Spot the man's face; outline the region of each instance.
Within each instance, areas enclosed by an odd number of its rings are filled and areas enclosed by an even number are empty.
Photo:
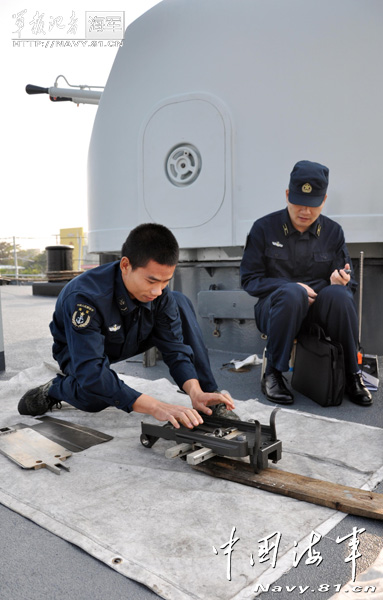
[[[286,194],[287,206],[290,218],[293,225],[295,229],[301,232],[307,231],[319,216],[322,210],[326,200],[327,194],[325,197],[321,205],[317,207],[310,207],[302,205],[298,205],[290,203],[288,198],[289,196],[289,190],[286,190]]]
[[[149,261],[145,267],[138,267],[133,270],[128,257],[122,257],[120,264],[123,282],[131,298],[143,302],[148,302],[153,300],[162,294],[163,289],[166,287],[173,276],[176,266],[162,265],[152,260]]]

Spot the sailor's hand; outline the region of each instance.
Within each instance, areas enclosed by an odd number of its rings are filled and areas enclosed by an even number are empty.
[[[158,401],[156,408],[152,414],[158,421],[169,421],[175,428],[179,428],[181,424],[190,429],[203,423],[203,420],[196,410],[178,405],[174,405]]]
[[[344,267],[343,269],[335,269],[331,275],[330,277],[330,281],[331,285],[341,285],[346,286],[350,280],[350,264],[347,263]]]
[[[212,415],[212,410],[208,407],[219,404],[225,404],[227,410],[233,410],[235,407],[233,400],[228,392],[221,393],[219,392],[210,392],[212,393],[203,392],[197,379],[189,379],[183,385],[184,391],[190,396],[192,403],[194,409],[208,415]]]
[[[208,415],[212,415],[212,410],[208,407],[220,404],[225,404],[227,410],[234,410],[235,406],[233,401],[231,397],[227,392],[223,393],[218,392],[206,393],[201,391],[201,393],[195,395],[192,399],[192,405],[195,409]]]
[[[306,284],[299,282],[297,283],[302,286],[307,292],[309,305],[313,304],[317,296],[317,294],[311,287]]]
[[[181,424],[190,429],[203,423],[203,420],[196,410],[178,405],[171,404],[160,401],[146,394],[141,394],[133,404],[133,411],[151,415],[159,421],[169,421],[175,428],[179,428]]]

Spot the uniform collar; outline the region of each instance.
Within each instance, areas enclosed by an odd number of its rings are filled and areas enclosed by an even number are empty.
[[[121,314],[126,315],[133,311],[139,307],[143,307],[150,311],[152,310],[152,306],[153,302],[140,302],[131,298],[123,282],[121,271],[120,267],[118,267],[115,283],[115,297]]]
[[[282,214],[282,226],[283,232],[286,237],[290,237],[294,233],[301,233],[295,229],[291,221],[287,207]],[[307,231],[303,233],[310,233],[316,237],[319,238],[322,227],[322,219],[320,214],[319,216],[310,227]]]

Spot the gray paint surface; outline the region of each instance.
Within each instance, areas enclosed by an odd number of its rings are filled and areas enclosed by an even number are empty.
[[[242,246],[253,220],[282,206],[291,168],[298,160],[307,159],[325,163],[330,169],[329,198],[324,211],[343,225],[349,243],[382,242],[383,216],[380,197],[383,82],[379,76],[383,46],[381,31],[383,6],[380,0],[272,0],[164,0],[127,27],[123,46],[118,52],[97,112],[89,151],[89,241],[92,252],[117,251],[128,230],[141,222],[154,220],[169,225],[176,234],[182,248],[209,248],[223,246]],[[197,151],[197,177],[175,185],[167,170],[169,155],[177,148],[190,147]],[[192,157],[185,155],[185,161],[174,165],[180,176]]]

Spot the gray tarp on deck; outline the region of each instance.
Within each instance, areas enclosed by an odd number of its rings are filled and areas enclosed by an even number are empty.
[[[293,565],[294,542],[299,542],[294,551],[303,554],[313,530],[325,535],[343,516],[335,511],[210,477],[195,471],[183,461],[166,459],[163,452],[172,444],[160,439],[152,449],[145,449],[139,442],[141,420],[150,420],[146,416],[135,414],[128,415],[114,408],[98,413],[82,413],[66,404],[60,412],[53,412],[54,416],[102,431],[113,436],[114,440],[73,455],[66,463],[70,470],[58,476],[46,470],[25,471],[1,455],[0,502],[59,536],[75,544],[121,573],[146,585],[162,597],[174,600],[196,599],[221,600],[252,598],[258,583],[272,582]],[[283,458],[277,468],[348,485],[373,489],[383,477],[383,430],[282,409],[277,416],[277,433],[283,444]],[[49,380],[54,374],[51,365],[44,364],[22,372],[11,380],[0,382],[1,428],[19,423],[34,424],[35,419],[20,416],[17,411],[18,398],[29,388]],[[164,379],[153,381],[121,376],[129,385],[163,400],[188,405],[188,398],[177,393],[176,387]],[[243,420],[256,418],[267,424],[272,407],[262,405],[254,399],[238,403],[237,411]],[[277,532],[281,534],[276,567],[271,569],[272,552],[264,563],[259,561],[259,541]],[[235,526],[236,541],[231,557],[231,581],[227,579],[228,558],[224,549]],[[345,554],[339,550],[339,561]]]

